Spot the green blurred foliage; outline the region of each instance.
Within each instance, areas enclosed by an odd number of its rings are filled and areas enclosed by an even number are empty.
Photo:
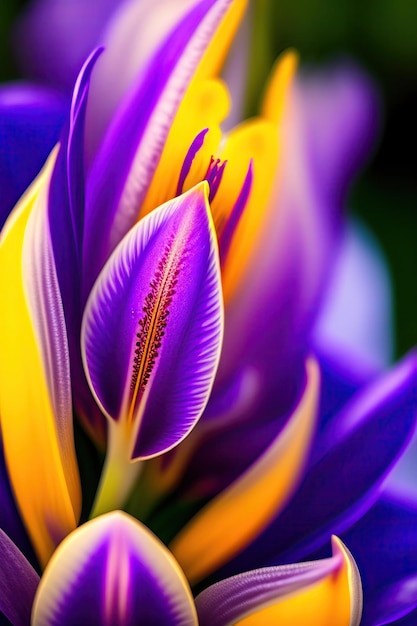
[[[293,47],[299,50],[302,62],[321,62],[342,55],[349,55],[362,64],[376,80],[380,87],[385,112],[383,130],[378,148],[372,161],[354,188],[349,204],[373,229],[388,257],[394,284],[397,357],[417,343],[417,244],[417,196],[416,155],[417,125],[414,117],[417,107],[417,0],[298,0],[251,0],[253,11],[253,44],[249,70],[251,99],[247,101],[247,111],[254,111],[272,62],[284,48]],[[0,81],[18,76],[11,51],[10,34],[13,22],[28,0],[0,0]]]
[[[13,79],[17,73],[17,69],[14,60],[11,48],[11,26],[15,20],[24,3],[23,0],[0,0],[0,81],[3,81]]]

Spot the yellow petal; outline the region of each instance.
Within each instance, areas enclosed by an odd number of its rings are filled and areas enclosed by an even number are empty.
[[[284,505],[293,491],[301,476],[314,431],[319,387],[319,369],[315,360],[311,359],[306,363],[307,375],[307,386],[299,404],[286,426],[261,456],[246,472],[202,509],[177,536],[170,545],[171,550],[184,570],[193,585],[236,554],[258,535]]]
[[[288,51],[278,59],[272,73],[263,106],[261,117],[245,122],[229,134],[221,158],[229,160],[219,191],[212,204],[215,223],[219,223],[216,217],[220,207],[226,207],[230,210],[236,197],[236,190],[240,189],[248,166],[249,160],[253,159],[254,174],[251,193],[243,214],[235,233],[226,260],[222,268],[223,290],[226,304],[232,299],[245,276],[248,265],[252,262],[257,246],[262,245],[261,238],[272,193],[280,193],[276,184],[281,156],[281,147],[279,141],[279,125],[289,101],[289,97],[297,66],[297,55],[292,51]]]
[[[206,128],[210,129],[205,138],[203,147],[196,155],[192,167],[182,191],[186,191],[204,179],[211,156],[217,152],[221,137],[220,124],[227,115],[230,107],[230,98],[226,87],[223,82],[216,78],[193,83],[193,87],[189,88],[177,112],[174,122],[169,132],[161,157],[144,201],[140,210],[139,217],[143,217],[156,207],[175,197],[181,168],[191,143],[199,132]]]
[[[227,54],[243,16],[247,6],[247,0],[234,0],[225,15],[220,25],[210,43],[200,63],[195,76],[196,81],[210,77],[216,76],[222,68]]]
[[[342,559],[341,565],[337,570],[318,582],[281,599],[277,603],[262,609],[237,622],[233,626],[266,626],[278,624],[282,626],[294,626],[299,624],[305,626],[359,626],[362,612],[362,593],[359,573],[353,558],[347,549],[337,537],[332,537],[333,551],[341,553]]]
[[[0,290],[3,298],[0,310],[0,406],[1,423],[7,467],[17,503],[41,563],[45,564],[55,547],[67,533],[76,527],[80,508],[80,492],[74,447],[66,444],[64,453],[57,430],[47,378],[29,308],[23,280],[22,253],[28,222],[32,211],[43,210],[56,153],[53,153],[43,171],[20,201],[3,230],[0,246]]]
[[[294,79],[298,64],[298,56],[296,52],[292,50],[287,50],[278,58],[271,73],[268,83],[262,106],[262,116],[278,125],[282,118],[285,106],[287,105],[286,99]]]
[[[243,184],[250,161],[253,160],[253,180],[250,195],[241,218],[233,236],[230,248],[222,268],[222,280],[225,303],[229,301],[245,274],[257,236],[263,223],[277,167],[278,153],[278,135],[275,125],[266,120],[255,118],[244,123],[235,129],[227,136],[224,148],[219,157],[223,160],[228,160],[219,190],[211,205],[214,219],[220,236],[222,224],[228,217],[227,213],[233,208]]]
[[[233,0],[225,13],[215,34],[205,52],[183,98],[172,125],[152,182],[145,199],[140,209],[138,217],[142,217],[161,204],[175,197],[181,167],[190,145],[197,134],[206,127],[211,129],[205,140],[203,148],[197,156],[183,191],[186,191],[203,179],[212,155],[216,154],[221,137],[220,124],[228,114],[230,107],[229,94],[224,84],[217,78],[241,20],[247,5],[247,0]]]

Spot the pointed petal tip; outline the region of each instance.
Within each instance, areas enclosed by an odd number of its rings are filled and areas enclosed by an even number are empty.
[[[332,535],[331,540],[333,555],[340,554],[343,560],[344,567],[346,568],[347,580],[349,589],[350,603],[350,621],[349,626],[359,626],[361,620],[363,607],[363,598],[362,585],[360,573],[354,558],[353,556],[341,539],[335,535]]]
[[[124,512],[116,510],[96,518],[79,527],[65,539],[55,552],[41,580],[36,596],[32,613],[32,624],[46,626],[58,623],[64,626],[75,624],[117,624],[124,626],[135,623],[180,626],[197,626],[196,611],[188,583],[175,560],[164,545],[141,523]]]

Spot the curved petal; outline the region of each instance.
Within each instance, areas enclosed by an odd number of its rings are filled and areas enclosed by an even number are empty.
[[[294,561],[305,557],[323,545],[330,533],[345,530],[371,507],[378,494],[381,484],[406,446],[415,428],[417,413],[416,376],[417,356],[413,354],[395,369],[358,392],[336,418],[330,422],[327,434],[321,434],[321,456],[310,466],[302,484],[285,510],[277,517],[266,531],[232,564],[226,570],[227,574],[258,564]],[[369,442],[379,442],[370,446]]]
[[[6,462],[17,501],[41,562],[45,563],[58,542],[76,525],[80,509],[80,489],[72,431],[72,409],[67,338],[47,219],[47,196],[51,173],[55,158],[54,154],[42,173],[16,207],[2,234],[0,253],[0,281],[2,296],[0,339],[2,358],[0,365],[0,410]]]
[[[410,624],[413,624],[413,612],[417,608],[416,595],[416,579],[417,563],[416,536],[417,502],[415,498],[401,496],[390,490],[382,495],[375,505],[344,535],[344,539],[354,551],[362,577],[364,589],[364,603],[363,626],[373,626],[390,622],[410,614]]]
[[[319,371],[315,361],[311,360],[306,363],[307,373],[307,386],[301,401],[283,431],[279,433],[262,455],[248,468],[244,474],[204,507],[175,538],[169,546],[193,584],[196,583],[245,547],[268,524],[270,520],[284,505],[300,479],[314,431],[316,408],[319,386]]]
[[[39,581],[38,575],[23,555],[5,533],[0,528],[0,556],[1,560],[0,577],[0,611],[4,613],[14,626],[27,626],[30,622],[30,618],[33,600]]]
[[[416,595],[417,589],[417,574],[412,575],[397,581],[379,590],[377,594],[369,598],[369,611],[363,626],[370,624],[380,626],[393,623],[398,624],[397,620],[403,618],[417,615],[417,599]],[[401,626],[403,621],[400,621]]]
[[[274,120],[263,118],[256,118],[245,121],[227,135],[221,158],[231,162],[222,180],[222,194],[227,193],[233,196],[233,189],[239,186],[239,179],[243,181],[249,160],[253,160],[254,177],[249,197],[242,216],[237,225],[231,244],[231,249],[222,270],[225,298],[226,304],[235,295],[246,281],[248,266],[252,263],[256,264],[259,244],[259,236],[266,226],[265,219],[282,153],[278,131],[278,124],[291,90],[297,66],[297,57],[291,50],[281,56],[274,73],[276,84],[274,91],[273,105],[276,116]],[[216,198],[212,206],[216,214]],[[239,294],[235,304],[239,309]],[[218,202],[222,202],[223,198],[219,193]]]
[[[292,626],[296,624],[307,624],[311,626],[358,626],[361,618],[362,602],[362,592],[359,572],[352,556],[340,540],[334,537],[332,543],[334,556],[323,560],[254,570],[222,581],[210,587],[197,596],[196,603],[200,626],[260,626],[264,624],[279,624],[283,626]]]
[[[103,36],[103,43],[107,51],[101,62],[93,81],[88,120],[89,132],[87,138],[88,149],[93,154],[108,123],[119,104],[161,46],[168,50],[167,40],[169,36],[184,19],[189,14],[203,5],[202,0],[182,0],[176,3],[169,0],[141,0],[141,2],[122,2],[119,11],[113,15]],[[219,70],[245,6],[247,0],[233,0],[228,16],[219,26],[217,32],[207,50],[199,71],[200,77],[213,77]],[[113,77],[110,86],[108,77]]]
[[[218,63],[224,52],[224,43],[230,40],[230,31],[213,50],[214,35],[225,25],[232,31],[236,26],[236,13],[240,15],[246,0],[201,0],[192,6],[182,19],[176,24],[162,44],[144,65],[137,80],[115,114],[93,166],[91,173],[86,216],[85,266],[88,270],[84,292],[88,293],[99,271],[110,253],[136,220],[142,203],[154,173],[175,115],[185,93],[196,72],[203,78],[210,75],[208,63]],[[110,176],[113,185],[107,185]],[[208,51],[213,57],[208,59]]]
[[[142,220],[130,232],[116,250],[97,281],[86,307],[82,331],[83,358],[90,385],[100,405],[107,416],[125,425],[130,434],[130,454],[133,459],[152,457],[172,447],[185,437],[199,418],[209,395],[218,363],[223,327],[220,274],[216,240],[207,199],[207,184],[204,183],[176,199],[167,203]]]
[[[2,86],[0,90],[0,187],[1,191],[0,208],[0,228],[16,203],[40,170],[51,150],[57,141],[64,122],[67,105],[67,101],[60,95],[52,91],[33,85],[16,83],[12,85]]]
[[[81,526],[62,542],[47,567],[40,583],[33,608],[32,626],[70,626],[81,624],[92,626],[135,626],[139,624],[159,626],[198,626],[194,604],[187,581],[170,553],[149,530],[133,518],[120,511],[116,511],[95,519]]]
[[[80,333],[82,313],[81,300],[81,283],[82,246],[84,225],[84,150],[85,139],[84,134],[86,109],[91,75],[101,51],[96,49],[85,62],[78,76],[73,93],[67,126],[63,134],[59,151],[50,186],[48,202],[48,215],[53,251],[66,322],[70,357],[72,386],[74,397],[74,405],[85,426],[95,440],[104,445],[105,439],[105,418],[98,409],[94,399],[91,394],[83,371],[80,347]]]

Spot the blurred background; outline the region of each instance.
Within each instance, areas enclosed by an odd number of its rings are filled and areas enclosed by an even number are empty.
[[[302,62],[317,63],[347,55],[360,63],[374,78],[380,90],[383,106],[383,123],[379,140],[374,153],[365,170],[351,191],[349,202],[350,209],[371,227],[388,259],[394,291],[395,356],[399,357],[417,343],[417,163],[416,154],[417,132],[416,114],[417,106],[417,0],[309,0],[253,0],[256,11],[255,31],[257,56],[257,72],[252,75],[254,94],[259,93],[268,69],[278,54],[287,47],[294,47],[299,51]],[[12,80],[20,75],[13,56],[10,38],[13,24],[28,0],[0,0],[0,81]]]

